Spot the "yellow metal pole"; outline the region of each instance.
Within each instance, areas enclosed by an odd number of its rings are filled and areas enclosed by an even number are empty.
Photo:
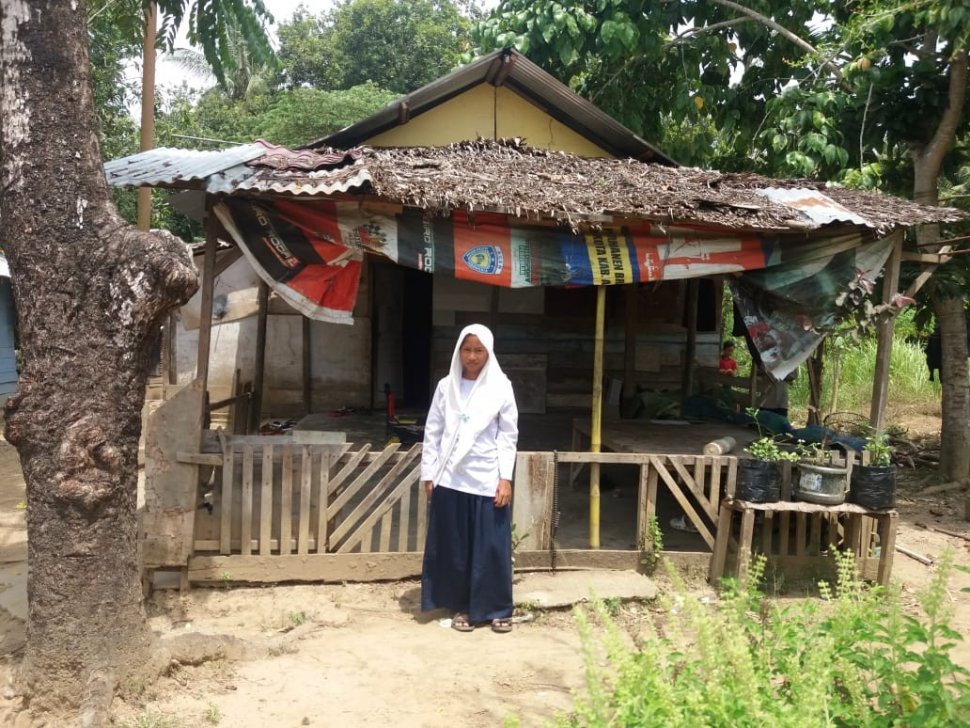
[[[603,400],[603,373],[606,289],[603,285],[597,287],[595,329],[591,437],[590,452],[601,452],[601,433]],[[590,549],[600,549],[600,463],[590,463]]]

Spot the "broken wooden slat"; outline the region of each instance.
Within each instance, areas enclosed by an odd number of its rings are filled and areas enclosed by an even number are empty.
[[[178,451],[176,455],[176,459],[178,463],[211,466],[221,466],[223,461],[222,456],[217,454],[199,453],[184,451]]]

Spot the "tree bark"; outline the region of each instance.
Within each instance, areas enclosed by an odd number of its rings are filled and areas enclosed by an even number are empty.
[[[970,473],[970,388],[967,364],[967,324],[963,298],[954,298],[936,292],[933,296],[933,304],[941,332],[942,356],[942,415],[940,471],[950,480],[962,479]],[[929,144],[913,150],[914,168],[914,201],[924,204],[939,205],[938,179],[943,160],[953,141],[960,123],[966,98],[968,79],[968,52],[964,50],[955,53],[950,59],[948,105]],[[923,251],[933,252],[939,248],[928,245],[939,240],[939,226],[922,226],[916,234]]]
[[[0,0],[0,119],[0,217],[18,310],[24,368],[18,394],[5,406],[7,439],[18,448],[26,482],[29,564],[27,645],[19,686],[34,710],[79,713],[87,725],[101,725],[116,686],[139,670],[151,669],[154,643],[143,613],[136,521],[137,457],[151,336],[162,316],[194,293],[198,279],[185,246],[175,236],[134,231],[117,216],[110,202],[97,142],[87,47],[86,2]]]

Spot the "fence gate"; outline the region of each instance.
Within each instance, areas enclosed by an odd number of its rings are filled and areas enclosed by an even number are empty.
[[[189,566],[190,580],[210,580],[212,569],[218,567],[217,579],[247,580],[251,568],[280,571],[278,580],[318,579],[322,565],[307,558],[316,555],[346,555],[351,558],[327,560],[337,567],[332,578],[339,579],[343,566],[367,569],[379,564],[412,573],[423,551],[428,499],[419,481],[421,445],[404,449],[397,442],[377,451],[368,446],[299,445],[278,436],[219,436],[222,449],[221,464],[214,467],[206,499],[195,520],[195,536]],[[405,555],[403,559],[376,558]]]

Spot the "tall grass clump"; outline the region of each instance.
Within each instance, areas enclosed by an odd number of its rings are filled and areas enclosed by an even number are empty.
[[[945,588],[952,565],[952,553],[946,555],[922,599],[919,619],[903,613],[898,590],[867,589],[859,580],[852,555],[837,555],[838,577],[835,586],[821,585],[822,599],[805,599],[788,605],[766,599],[756,588],[727,583],[717,605],[705,605],[690,596],[673,568],[666,564],[677,593],[658,618],[650,618],[633,646],[602,603],[574,611],[583,643],[586,669],[586,690],[576,698],[573,713],[558,720],[557,726],[591,728],[660,726],[674,728],[763,726],[801,728],[809,726],[970,726],[970,699],[965,670],[951,662],[950,651],[961,637],[951,628]],[[752,565],[750,583],[757,583],[764,571],[763,557]]]
[[[935,381],[930,381],[923,348],[917,343],[896,339],[893,344],[890,361],[889,400],[896,405],[918,405],[938,409],[940,398],[940,384]],[[839,354],[841,358],[837,410],[867,412],[871,400],[877,353],[877,341],[873,338],[867,338],[844,346]],[[835,371],[834,365],[836,353],[830,349],[826,352],[824,364],[822,406],[827,409],[830,405]],[[808,377],[803,373],[790,386],[790,395],[793,406],[806,407],[808,402]]]

